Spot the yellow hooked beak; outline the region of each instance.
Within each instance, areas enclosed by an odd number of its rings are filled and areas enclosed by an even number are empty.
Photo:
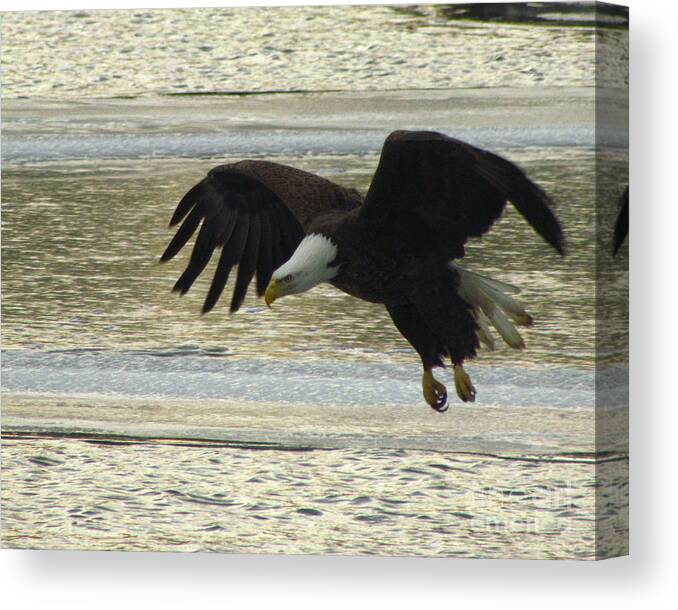
[[[275,279],[271,279],[265,292],[264,298],[266,305],[270,308],[273,302],[284,294],[281,285]]]

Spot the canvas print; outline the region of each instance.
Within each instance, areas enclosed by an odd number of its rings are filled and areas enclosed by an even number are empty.
[[[628,10],[608,3],[519,3],[26,12],[2,13],[2,545],[10,548],[600,560],[628,553]]]

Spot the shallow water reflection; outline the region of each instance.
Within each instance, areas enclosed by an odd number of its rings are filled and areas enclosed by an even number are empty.
[[[596,83],[621,86],[627,77],[628,33],[622,29],[602,29],[600,34],[575,19],[563,24],[551,19],[546,27],[449,19],[444,7],[432,5],[400,6],[346,6],[128,11],[29,12],[3,13],[3,97],[99,97],[216,92],[366,90],[527,86],[594,86],[597,44],[600,58]]]
[[[627,460],[597,464],[583,460],[512,460],[421,451],[375,450],[291,451],[230,449],[186,446],[94,444],[60,440],[14,442],[5,440],[3,444],[2,503],[13,508],[3,513],[3,542],[11,547],[32,548],[137,550],[413,555],[472,557],[548,558],[587,558],[623,552],[627,518]],[[600,521],[595,521],[593,487],[596,469],[607,471],[606,510]],[[32,537],[29,532],[49,532],[49,536]],[[596,528],[605,533],[596,546]]]

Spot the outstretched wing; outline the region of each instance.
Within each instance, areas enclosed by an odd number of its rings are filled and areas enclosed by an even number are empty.
[[[515,165],[499,156],[436,132],[395,131],[385,141],[378,167],[365,200],[361,214],[372,230],[381,234],[382,244],[389,239],[387,232],[391,233],[393,242],[406,243],[425,252],[436,248],[452,258],[464,256],[464,245],[468,238],[484,234],[502,213],[507,201],[511,201],[534,229],[560,253],[564,253],[564,237],[559,223],[551,208],[551,199]],[[384,223],[384,218],[391,218],[393,222]]]
[[[221,254],[202,311],[209,312],[217,302],[227,283],[231,270],[238,264],[238,271],[230,307],[231,312],[237,311],[243,302],[248,286],[256,273],[256,287],[258,297],[263,294],[274,270],[284,263],[296,249],[310,223],[319,215],[333,210],[350,209],[362,202],[360,195],[313,174],[284,165],[263,161],[244,161],[237,163],[215,167],[205,178],[188,191],[178,205],[170,221],[170,227],[184,220],[160,259],[166,262],[177,254],[200,226],[188,265],[174,286],[175,291],[185,294],[206,266],[216,249],[221,247]]]
[[[620,248],[628,234],[629,230],[629,188],[627,185],[620,199],[620,207],[614,229],[614,233],[613,254],[616,254]]]

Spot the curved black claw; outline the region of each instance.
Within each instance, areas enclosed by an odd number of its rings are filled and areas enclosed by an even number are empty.
[[[447,399],[447,391],[440,392],[436,389],[434,389],[436,399],[434,403],[430,405],[434,410],[440,413],[443,413],[448,410],[449,406]]]

